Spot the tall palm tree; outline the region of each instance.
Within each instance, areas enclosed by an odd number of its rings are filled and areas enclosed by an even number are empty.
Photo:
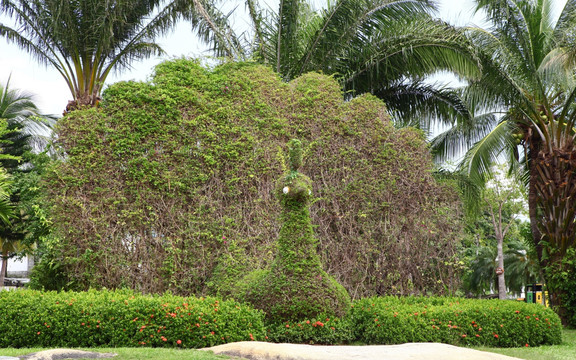
[[[0,35],[13,42],[36,58],[40,63],[55,68],[65,80],[73,97],[69,103],[68,110],[84,105],[93,106],[98,103],[103,84],[112,70],[118,70],[128,67],[132,61],[147,58],[155,54],[162,54],[162,49],[153,41],[157,35],[171,28],[177,18],[177,11],[186,1],[170,1],[165,6],[162,0],[115,0],[111,1],[91,0],[73,0],[69,1],[53,0],[0,0],[0,14],[4,13],[13,18],[17,26],[11,27],[0,23]]]
[[[576,27],[576,0],[568,0],[559,16],[553,19],[551,0],[476,0],[478,10],[485,11],[492,26],[488,29],[470,29],[469,36],[481,51],[483,73],[480,79],[469,84],[463,93],[463,99],[469,106],[474,117],[456,118],[452,127],[432,142],[439,156],[446,156],[469,147],[461,168],[479,182],[485,180],[491,166],[499,157],[506,156],[514,166],[523,168],[524,180],[528,190],[529,215],[537,254],[547,282],[552,301],[564,322],[574,315],[567,312],[576,312],[576,304],[565,295],[574,290],[559,276],[562,272],[575,273],[574,259],[565,258],[576,245],[576,150],[575,146],[576,96],[576,84],[574,54],[576,46],[572,30]]]
[[[210,44],[215,55],[244,60],[251,59],[271,66],[287,81],[309,71],[318,71],[337,76],[347,94],[373,93],[384,100],[397,120],[412,121],[422,116],[453,115],[467,110],[460,105],[458,97],[447,88],[432,85],[424,81],[427,76],[446,69],[463,77],[473,77],[479,74],[477,58],[467,38],[456,29],[430,15],[437,8],[433,0],[343,0],[329,1],[323,10],[314,10],[312,2],[303,0],[280,0],[277,12],[260,10],[257,0],[244,0],[252,25],[252,31],[237,34],[228,21],[230,14],[224,14],[213,4],[203,7],[196,18],[202,25],[198,27],[201,38]]]

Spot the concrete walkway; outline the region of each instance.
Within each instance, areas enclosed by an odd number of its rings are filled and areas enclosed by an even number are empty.
[[[278,344],[263,342],[237,342],[201,349],[211,351],[217,354],[235,356],[252,360],[512,360],[517,358],[439,343],[411,343],[399,345],[346,346],[328,346],[285,344]]]

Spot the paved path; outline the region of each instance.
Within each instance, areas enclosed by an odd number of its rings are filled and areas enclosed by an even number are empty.
[[[265,342],[237,342],[201,349],[212,351],[216,354],[230,355],[252,360],[512,360],[517,358],[439,343],[411,343],[399,345],[346,346],[325,346],[269,343]]]

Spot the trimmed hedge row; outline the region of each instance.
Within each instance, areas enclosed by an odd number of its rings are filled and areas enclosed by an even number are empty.
[[[557,315],[550,309],[537,304],[528,304],[516,301],[484,300],[453,298],[432,298],[412,297],[404,298],[384,297],[362,299],[354,303],[350,316],[355,339],[370,344],[395,344],[409,342],[437,342],[465,346],[515,347],[557,344],[561,343],[561,322]]]
[[[553,311],[540,305],[511,301],[462,299],[458,298],[387,297],[369,298],[355,301],[349,313],[343,318],[321,317],[295,322],[264,324],[264,313],[234,301],[222,301],[215,298],[186,298],[167,294],[160,296],[138,295],[130,291],[46,292],[23,290],[19,291],[0,291],[0,347],[55,347],[136,346],[199,348],[230,342],[251,340],[299,343],[334,344],[357,342],[369,344],[396,344],[410,342],[437,342],[465,346],[511,347],[561,344],[561,321]]]
[[[160,296],[141,296],[129,291],[45,292],[30,290],[0,292],[0,348],[9,347],[55,347],[136,346],[201,348],[231,342],[249,340],[265,340],[262,312],[233,301],[222,301],[215,298],[186,298],[167,294]]]

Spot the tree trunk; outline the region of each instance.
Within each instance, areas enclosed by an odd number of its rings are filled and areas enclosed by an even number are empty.
[[[498,294],[500,300],[506,300],[506,290],[504,270],[504,266],[503,243],[503,238],[502,234],[497,234],[498,236],[497,254],[498,258],[498,263],[497,268],[502,271],[497,273],[498,283]]]
[[[6,275],[7,270],[8,256],[7,251],[5,254],[3,251],[1,258],[2,264],[1,262],[0,273],[0,290],[2,290],[4,286],[5,275]]]
[[[550,297],[550,303],[561,318],[563,324],[567,324],[569,318],[575,310],[576,304],[567,305],[565,295],[568,285],[559,275],[561,271],[570,271],[574,269],[566,269],[567,261],[575,259],[565,259],[568,249],[575,247],[576,234],[576,151],[573,146],[561,149],[555,148],[550,152],[544,148],[535,153],[531,153],[530,176],[530,188],[529,199],[531,227],[538,227],[534,235],[534,241]]]

